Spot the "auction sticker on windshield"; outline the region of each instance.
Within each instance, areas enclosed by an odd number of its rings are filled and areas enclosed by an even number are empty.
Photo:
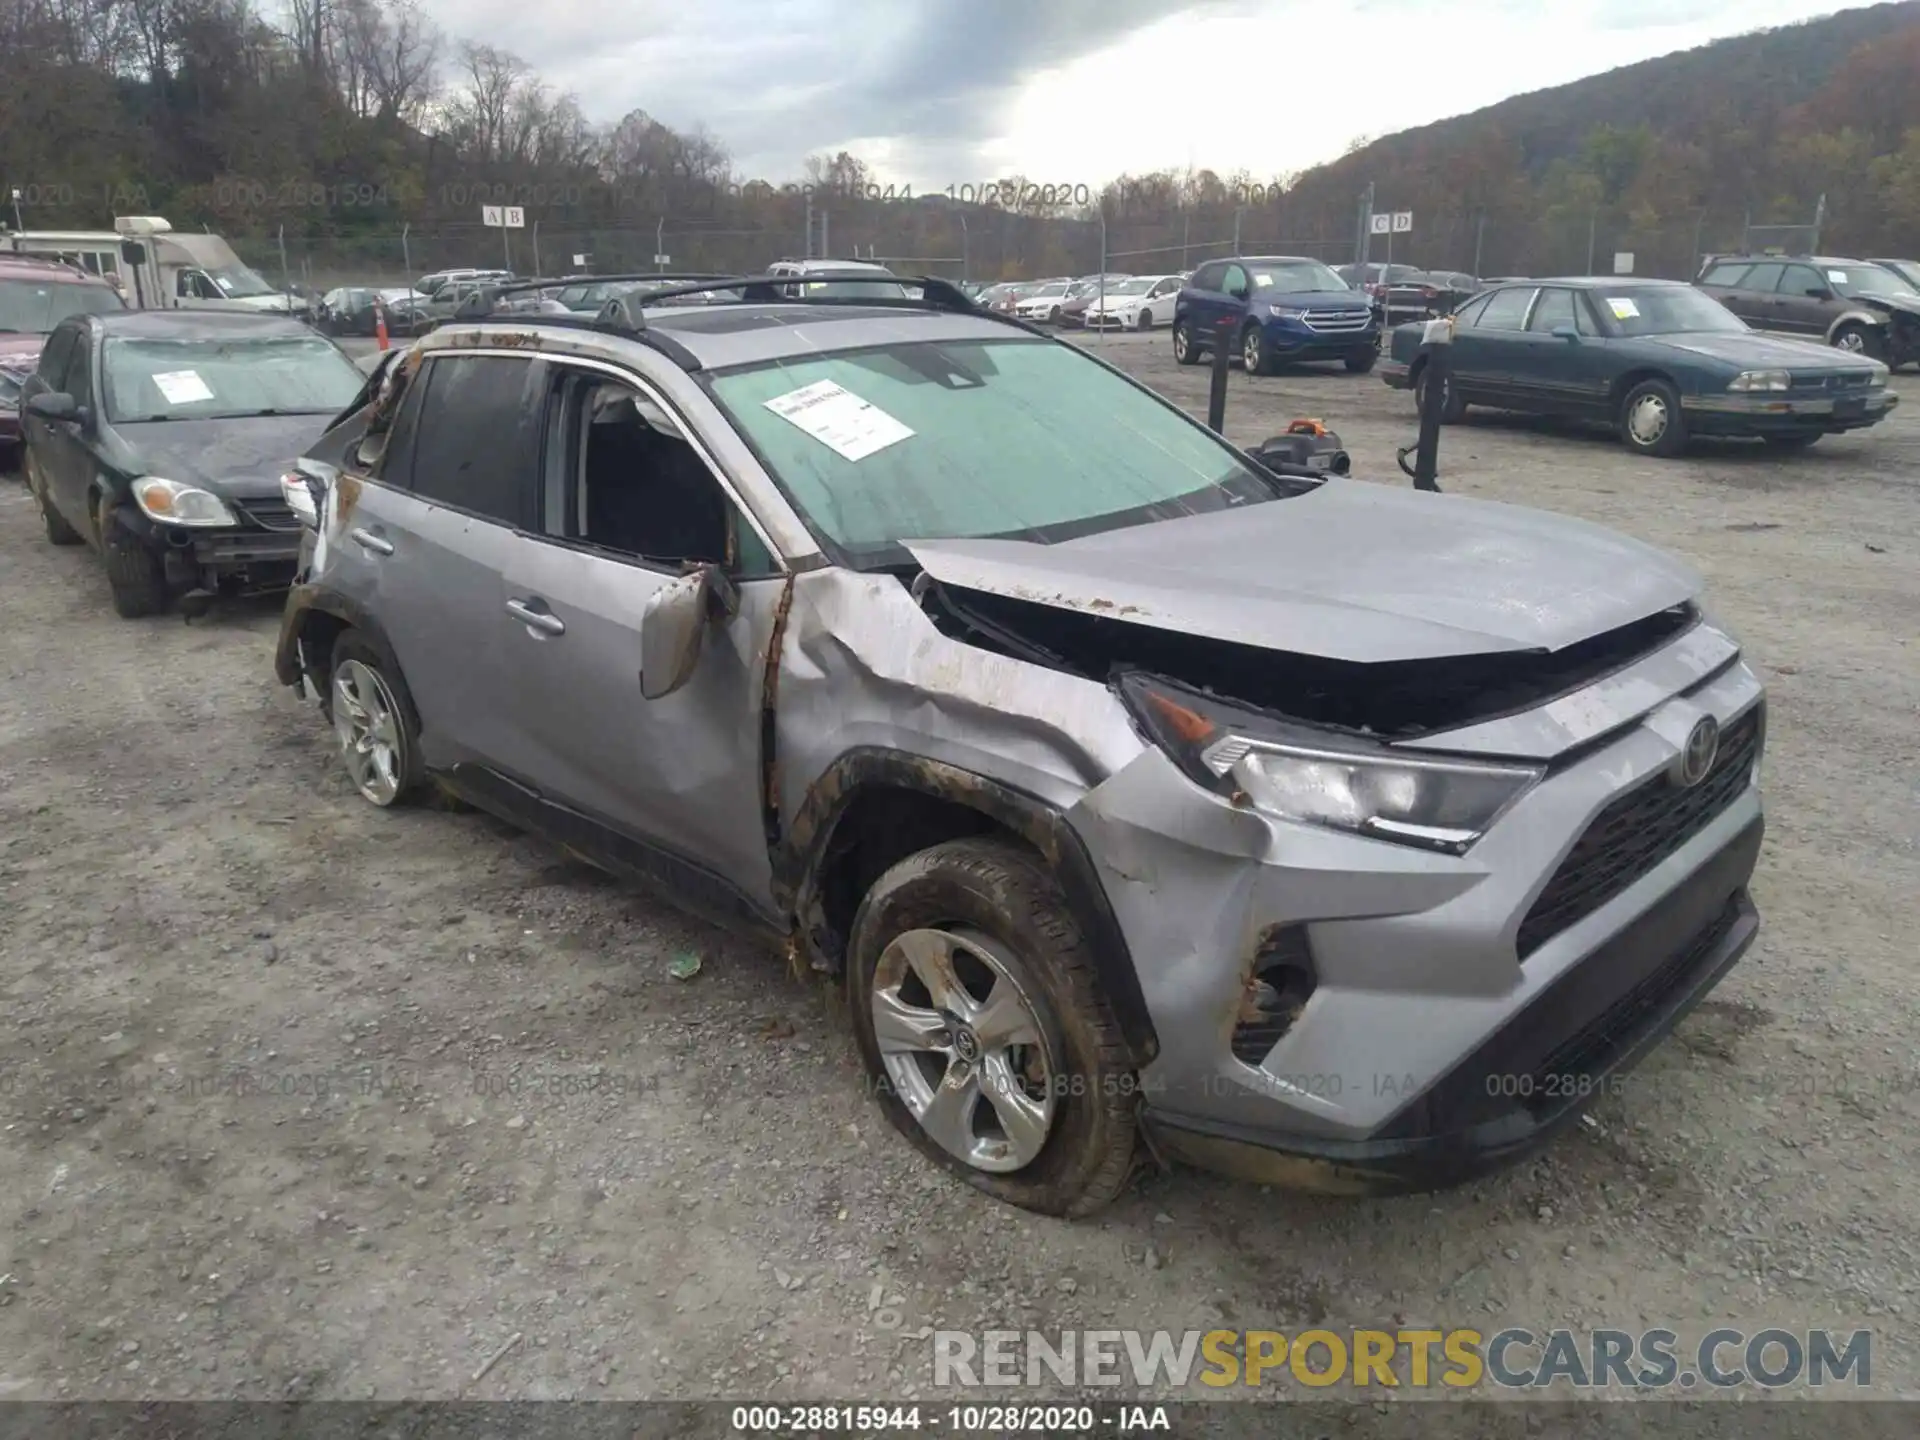
[[[1637,318],[1640,313],[1635,302],[1629,298],[1610,298],[1608,302],[1611,311],[1616,318],[1623,320]]]
[[[764,402],[767,408],[825,444],[849,461],[861,460],[916,433],[901,422],[832,381],[820,381]]]
[[[152,379],[169,404],[182,405],[210,400],[214,398],[213,392],[195,370],[153,374]]]

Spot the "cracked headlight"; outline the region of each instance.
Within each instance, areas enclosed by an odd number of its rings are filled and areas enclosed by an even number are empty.
[[[1783,370],[1743,371],[1731,381],[1727,388],[1735,392],[1766,392],[1785,391],[1791,389],[1791,375]]]
[[[1179,686],[1133,673],[1121,681],[1121,692],[1146,731],[1198,784],[1277,818],[1452,854],[1465,853],[1545,773],[1541,767],[1407,754],[1363,736],[1311,729],[1231,707]]]
[[[167,524],[186,526],[216,526],[237,524],[236,519],[224,501],[212,492],[169,479],[149,475],[135,481],[131,488],[136,504],[150,519]]]

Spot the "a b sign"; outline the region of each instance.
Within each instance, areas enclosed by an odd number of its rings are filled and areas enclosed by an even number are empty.
[[[483,206],[483,224],[488,227],[501,228],[524,228],[524,207]]]

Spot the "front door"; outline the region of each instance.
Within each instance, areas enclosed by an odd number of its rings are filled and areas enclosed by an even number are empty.
[[[1586,297],[1570,287],[1543,287],[1532,309],[1524,334],[1508,341],[1513,353],[1510,384],[1515,403],[1532,410],[1562,415],[1590,415],[1606,411],[1609,392],[1603,354],[1606,341],[1599,336],[1586,308]]]
[[[1494,292],[1470,317],[1470,323],[1456,324],[1451,359],[1455,392],[1463,401],[1501,406],[1525,403],[1516,397],[1515,350],[1525,344],[1525,327],[1536,291],[1533,287],[1521,286]]]
[[[511,703],[513,743],[501,759],[503,770],[566,811],[577,826],[570,842],[674,888],[699,909],[770,912],[772,901],[761,770],[762,698],[768,644],[786,579],[664,402],[643,386],[560,364],[549,396],[540,523],[512,542],[496,607],[503,665],[518,678]],[[694,565],[718,564],[736,581],[738,611],[710,623],[689,681],[671,693],[648,700],[642,693],[641,621],[649,598]]]
[[[1833,286],[1824,272],[1808,264],[1793,263],[1786,266],[1776,300],[1777,328],[1787,334],[1824,340],[1830,320],[1836,312],[1836,295]]]

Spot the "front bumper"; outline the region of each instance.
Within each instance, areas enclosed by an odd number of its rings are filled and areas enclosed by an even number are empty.
[[[1357,330],[1331,332],[1314,330],[1301,323],[1267,321],[1261,327],[1263,339],[1274,358],[1292,360],[1343,359],[1352,355],[1372,353],[1378,350],[1383,332],[1377,321]]]
[[[1765,392],[1745,395],[1727,394],[1683,397],[1682,404],[1690,432],[1701,435],[1748,436],[1827,434],[1868,427],[1885,419],[1899,403],[1899,396],[1885,387],[1840,395],[1798,396],[1791,392]]]
[[[155,524],[131,505],[121,511],[129,527],[162,558],[169,587],[177,591],[238,585],[253,591],[282,589],[292,583],[299,560],[302,536],[297,522],[286,516],[293,529],[270,528],[257,522],[221,527],[186,527]],[[279,524],[281,507],[255,502]]]
[[[1639,703],[1647,684],[1583,691],[1581,716],[1612,737],[1572,751],[1464,856],[1453,857],[1271,819],[1198,790],[1156,750],[1087,794],[1068,816],[1087,847],[1134,959],[1161,1052],[1141,1074],[1146,1132],[1164,1155],[1282,1183],[1358,1193],[1452,1184],[1537,1144],[1599,1094],[1618,1093],[1621,1077],[1750,946],[1758,924],[1746,892],[1763,833],[1757,767],[1765,730],[1761,688],[1749,668],[1693,635],[1621,673],[1630,682],[1701,655],[1699,676],[1646,715],[1615,723],[1585,711]],[[1303,1006],[1271,1027],[1256,1003],[1255,973],[1284,941],[1306,957],[1315,982]],[[1730,742],[1712,784],[1670,794],[1669,772],[1700,716],[1718,718]],[[1518,754],[1540,711],[1456,732],[1460,751]],[[1628,821],[1597,859],[1594,836],[1614,834],[1622,805],[1668,806],[1684,823]]]

